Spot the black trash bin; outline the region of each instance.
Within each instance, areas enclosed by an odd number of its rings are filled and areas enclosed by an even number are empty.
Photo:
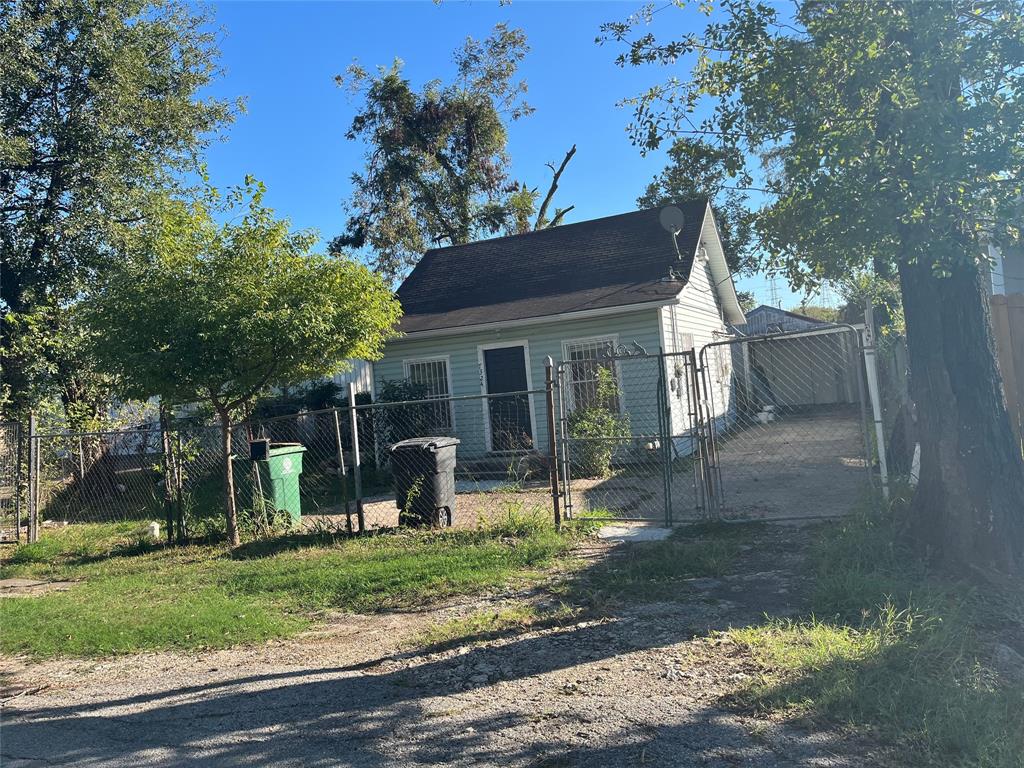
[[[460,440],[449,437],[425,437],[405,440],[392,445],[390,449],[390,458],[396,493],[396,503],[399,510],[399,524],[415,527],[450,527],[455,509],[455,489],[454,472],[456,461],[456,450]]]

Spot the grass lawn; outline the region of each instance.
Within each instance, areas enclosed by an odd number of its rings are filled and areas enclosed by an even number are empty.
[[[1024,598],[1021,590],[974,586],[929,570],[914,554],[893,543],[897,539],[893,521],[864,515],[827,530],[814,556],[814,614],[802,620],[776,619],[726,632],[726,636],[749,653],[761,671],[738,697],[740,703],[781,718],[828,722],[873,731],[881,742],[893,745],[901,765],[1024,767],[1024,689],[999,670],[991,652],[998,642],[1019,640],[1024,623]]]
[[[575,532],[559,533],[543,521],[515,520],[476,531],[397,533],[357,539],[325,536],[294,536],[251,543],[233,552],[213,544],[168,549],[145,541],[136,524],[78,525],[45,533],[39,542],[8,551],[0,565],[0,578],[27,577],[76,582],[68,591],[0,600],[0,651],[38,656],[91,656],[170,648],[195,649],[259,642],[300,632],[326,610],[370,611],[425,603],[450,595],[471,593],[531,578],[565,554],[575,541]]]

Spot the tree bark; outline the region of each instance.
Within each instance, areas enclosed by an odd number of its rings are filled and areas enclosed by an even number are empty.
[[[899,269],[906,319],[912,395],[917,406],[921,453],[920,481],[910,510],[911,535],[949,565],[1011,573],[1024,571],[1024,461],[1014,443],[991,335],[988,301],[977,265],[965,258],[947,278],[934,276],[928,259],[901,259]]]
[[[228,541],[231,547],[236,547],[240,545],[240,539],[238,527],[232,461],[232,443],[230,411],[226,408],[219,408],[218,413],[220,418],[222,433],[222,449],[224,464],[224,478],[226,529]]]

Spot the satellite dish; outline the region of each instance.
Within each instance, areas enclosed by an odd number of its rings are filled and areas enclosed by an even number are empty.
[[[666,206],[659,212],[659,221],[662,227],[673,235],[679,234],[683,229],[685,222],[685,215],[677,206]]]

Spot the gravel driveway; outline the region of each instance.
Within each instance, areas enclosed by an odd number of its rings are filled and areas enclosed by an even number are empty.
[[[29,663],[4,659],[8,680],[0,757],[5,768],[41,765],[117,766],[248,765],[313,766],[803,766],[879,765],[866,746],[828,731],[811,732],[758,719],[730,708],[726,698],[753,670],[730,643],[708,637],[709,630],[760,620],[765,611],[784,616],[801,610],[801,529],[773,525],[732,576],[693,580],[679,586],[679,594],[663,602],[622,601],[595,619],[432,652],[410,651],[408,642],[432,622],[525,598],[521,595],[500,595],[404,614],[334,617],[318,630],[286,642],[192,655],[165,653],[102,661]],[[590,558],[615,557],[617,550],[611,545],[591,544]]]

